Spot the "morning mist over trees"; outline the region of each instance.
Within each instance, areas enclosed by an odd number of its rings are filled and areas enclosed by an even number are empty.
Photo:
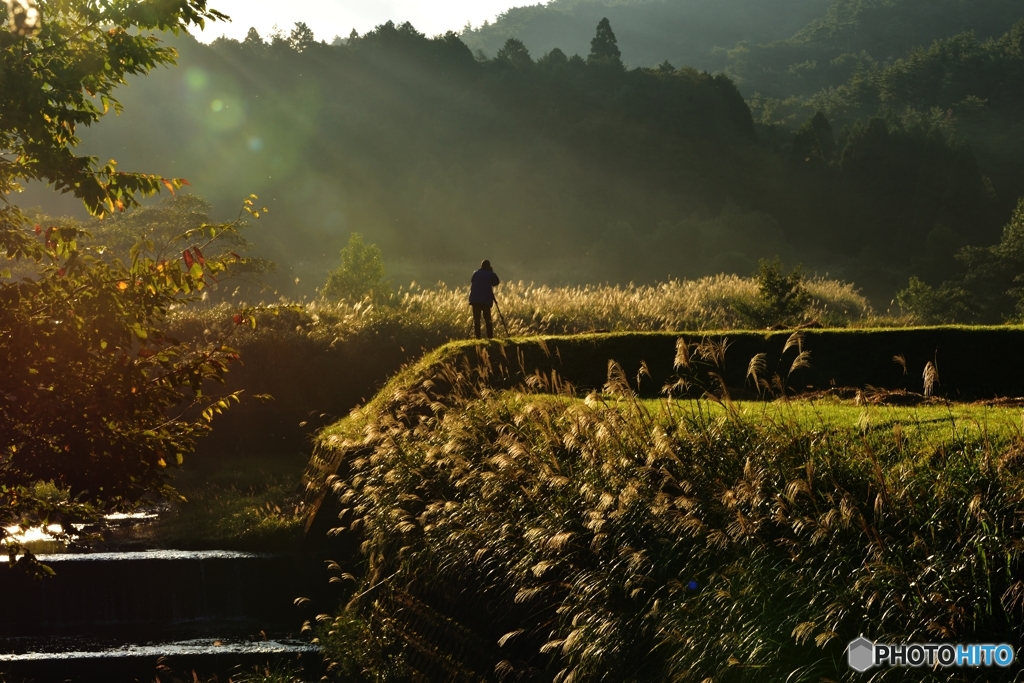
[[[493,23],[430,38],[407,24],[389,22],[364,35],[314,36],[302,23],[274,34],[201,44],[185,34],[167,39],[180,53],[178,68],[157,70],[118,92],[126,111],[83,132],[83,150],[118,159],[120,169],[142,168],[186,179],[219,218],[230,215],[240,198],[256,192],[271,211],[249,233],[258,254],[278,263],[274,288],[289,294],[313,294],[354,231],[379,247],[393,282],[459,282],[483,254],[502,263],[507,277],[553,284],[653,282],[723,273],[750,275],[764,257],[854,283],[883,311],[913,277],[936,288],[965,269],[960,250],[996,246],[1024,189],[1022,9],[1016,1],[806,0],[799,2],[558,2],[509,10]],[[33,187],[23,204],[40,203],[48,213],[74,212]]]
[[[190,680],[258,683],[456,681],[613,683],[903,680],[899,668],[918,667],[919,680],[1019,683],[1024,627],[1024,431],[1024,2],[1010,0],[552,0],[434,35],[451,17],[482,16],[486,0],[237,2],[233,26],[270,26],[283,11],[292,25],[212,39],[210,29],[229,19],[217,0],[4,0],[0,5],[0,432],[0,681]],[[313,34],[340,16],[366,23],[339,36]],[[398,6],[433,24],[429,34],[398,16]]]

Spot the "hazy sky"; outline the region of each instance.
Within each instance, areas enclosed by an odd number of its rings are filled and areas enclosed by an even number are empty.
[[[300,20],[310,26],[318,40],[331,41],[336,34],[346,38],[354,27],[361,35],[375,26],[390,20],[400,23],[409,21],[421,32],[431,36],[451,30],[460,31],[467,21],[478,27],[485,20],[493,21],[498,14],[512,7],[535,4],[536,0],[435,0],[209,0],[209,6],[231,16],[232,22],[217,22],[210,24],[200,37],[205,43],[222,35],[238,39],[244,38],[249,28],[254,26],[265,39],[276,23],[286,34]]]

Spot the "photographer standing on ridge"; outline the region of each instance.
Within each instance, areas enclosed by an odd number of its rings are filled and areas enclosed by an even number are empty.
[[[487,339],[493,338],[493,325],[491,313],[491,309],[495,300],[493,288],[499,284],[499,278],[494,272],[489,261],[485,259],[481,264],[480,268],[473,273],[471,280],[471,287],[469,295],[469,302],[473,310],[474,323],[476,338],[481,338],[480,324],[482,315],[486,324]]]

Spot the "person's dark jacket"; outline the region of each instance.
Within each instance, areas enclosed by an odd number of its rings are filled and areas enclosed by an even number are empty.
[[[469,304],[480,304],[489,307],[493,304],[494,300],[493,287],[499,285],[499,277],[491,270],[481,268],[474,272],[472,276],[469,298]]]

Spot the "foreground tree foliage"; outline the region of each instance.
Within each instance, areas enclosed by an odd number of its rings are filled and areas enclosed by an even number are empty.
[[[0,147],[6,160],[0,170],[0,190],[5,196],[18,189],[18,180],[46,181],[59,191],[70,192],[82,200],[92,213],[102,215],[136,203],[136,195],[149,195],[159,190],[161,185],[180,186],[181,182],[152,175],[117,171],[115,161],[101,165],[95,157],[75,155],[77,126],[95,124],[110,108],[119,113],[122,107],[112,93],[128,76],[144,74],[158,66],[173,64],[177,54],[173,48],[162,46],[152,31],[170,31],[176,34],[191,25],[202,26],[206,20],[227,17],[206,7],[206,0],[138,0],[112,3],[95,0],[44,0],[38,3],[44,19],[33,36],[0,33]]]
[[[184,344],[163,334],[165,319],[173,306],[204,288],[242,258],[231,252],[214,256],[204,253],[215,240],[236,233],[241,221],[219,225],[200,224],[161,244],[145,239],[121,259],[90,243],[90,233],[76,225],[31,225],[9,198],[23,180],[43,181],[82,200],[91,214],[101,217],[138,205],[138,198],[181,187],[186,181],[118,171],[113,161],[102,165],[93,157],[76,155],[77,127],[94,123],[109,110],[121,110],[112,92],[127,77],[175,62],[176,51],[162,45],[152,31],[178,32],[224,16],[197,0],[99,2],[56,0],[39,2],[34,22],[13,21],[11,33],[0,33],[0,245],[8,262],[0,276],[0,533],[12,557],[19,551],[4,529],[13,524],[69,524],[96,513],[129,506],[148,494],[168,494],[166,468],[181,462],[212,419],[235,396],[209,397],[202,390],[206,380],[221,380],[237,354],[224,344]],[[248,316],[237,314],[235,324],[249,322]]]
[[[201,389],[205,379],[221,380],[236,352],[226,346],[185,344],[163,334],[167,313],[185,295],[205,289],[209,280],[226,270],[233,256],[208,258],[202,252],[208,243],[236,224],[198,227],[181,238],[195,243],[180,254],[149,253],[152,243],[133,247],[131,263],[103,260],[94,249],[79,243],[89,235],[79,228],[36,228],[40,235],[25,254],[42,262],[37,276],[0,284],[0,352],[5,371],[4,401],[0,406],[4,483],[24,486],[46,479],[106,508],[137,500],[145,493],[161,490],[167,464],[181,461],[216,410],[226,407],[225,398],[211,404]],[[168,416],[169,409],[198,403],[207,408],[197,421]]]

